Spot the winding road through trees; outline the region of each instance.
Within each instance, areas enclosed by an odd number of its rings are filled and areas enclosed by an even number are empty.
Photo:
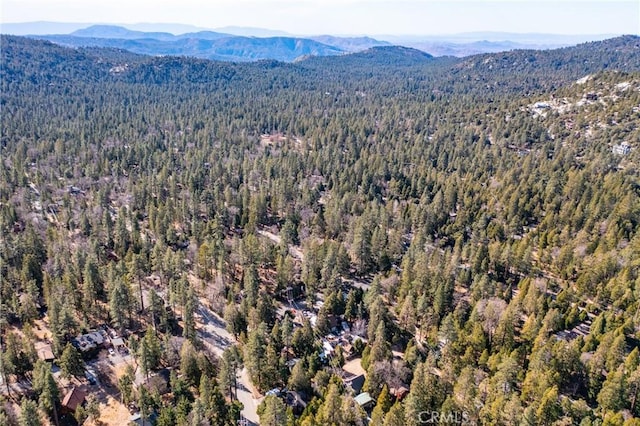
[[[223,319],[204,305],[201,300],[199,301],[197,323],[197,332],[198,336],[211,351],[221,358],[224,350],[236,344],[234,337],[226,330],[226,325]],[[262,399],[251,383],[245,367],[239,373],[237,394],[238,400],[242,403],[244,407],[241,413],[243,417],[247,421],[246,425],[252,424],[259,425],[259,418],[257,412],[257,408]]]

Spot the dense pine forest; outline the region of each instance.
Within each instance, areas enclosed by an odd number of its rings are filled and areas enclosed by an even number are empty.
[[[140,425],[234,425],[257,416],[261,425],[376,425],[467,424],[490,425],[640,425],[640,37],[629,36],[550,51],[516,51],[463,58],[435,58],[413,49],[386,46],[344,56],[307,58],[296,62],[223,63],[182,57],[146,57],[115,49],[71,49],[37,40],[2,35],[0,81],[0,425],[119,424],[108,417],[119,408]],[[74,407],[64,395],[81,388],[83,402]],[[242,388],[257,401],[254,408],[237,396]],[[81,336],[106,335],[87,346]]]

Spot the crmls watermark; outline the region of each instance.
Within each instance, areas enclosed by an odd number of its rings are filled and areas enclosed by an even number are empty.
[[[423,411],[418,413],[418,423],[422,424],[447,425],[465,425],[472,426],[476,424],[465,411],[457,411],[442,413],[444,412],[432,411]]]

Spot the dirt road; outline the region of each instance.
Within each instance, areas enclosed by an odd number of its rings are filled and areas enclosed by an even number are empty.
[[[280,244],[281,240],[280,236],[268,231],[264,230],[258,230],[257,233],[269,239],[276,244]],[[289,253],[295,258],[301,261],[304,260],[304,256],[299,246],[289,245]]]

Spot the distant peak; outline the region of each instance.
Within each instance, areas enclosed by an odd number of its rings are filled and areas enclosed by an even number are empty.
[[[122,26],[103,24],[95,24],[82,29],[77,30],[71,33],[72,35],[76,35],[80,36],[84,34],[92,34],[98,32],[108,32],[112,34],[128,34],[134,32]]]
[[[161,32],[146,32],[130,30],[122,26],[112,25],[98,24],[96,25],[92,25],[86,28],[77,30],[70,34],[73,36],[80,37],[107,38],[124,39],[153,38],[163,40],[170,40],[175,37],[174,34]]]
[[[429,59],[434,57],[427,53],[420,50],[403,46],[394,45],[390,46],[375,46],[370,48],[362,53],[371,53],[373,54],[378,53],[385,54],[383,53],[392,54],[399,54],[403,55],[407,57]]]

